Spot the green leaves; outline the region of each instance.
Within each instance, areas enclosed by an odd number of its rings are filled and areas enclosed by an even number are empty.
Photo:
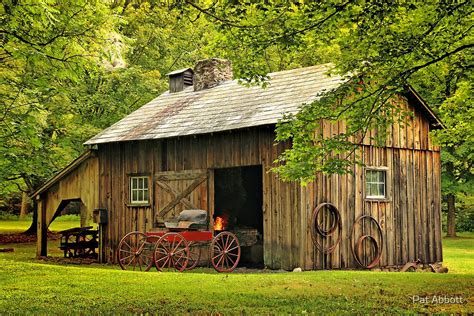
[[[113,22],[107,15],[107,9],[103,4],[87,1],[63,1],[43,0],[32,4],[15,1],[6,1],[1,8],[2,27],[0,33],[2,40],[0,73],[2,77],[0,84],[0,163],[2,167],[0,173],[1,184],[16,180],[22,188],[30,191],[42,181],[63,166],[82,150],[80,143],[72,147],[68,139],[77,129],[77,123],[67,119],[71,112],[70,100],[67,96],[74,87],[81,82],[87,70],[95,67],[98,63],[103,35]]]
[[[383,145],[386,135],[386,129],[394,122],[403,123],[410,114],[401,112],[394,103],[406,85],[423,86],[420,93],[429,100],[445,85],[433,80],[429,72],[439,73],[436,68],[447,64],[455,74],[465,65],[454,61],[463,56],[472,56],[473,43],[472,24],[473,13],[468,2],[424,2],[410,3],[397,1],[387,2],[358,2],[348,1],[304,2],[256,1],[251,4],[226,1],[218,1],[208,8],[201,2],[190,6],[207,16],[208,20],[219,25],[226,38],[225,46],[232,49],[231,57],[234,61],[237,75],[258,82],[266,72],[326,62],[334,63],[334,73],[349,76],[347,84],[324,96],[321,100],[303,106],[302,112],[281,122],[277,127],[277,141],[291,141],[291,148],[285,151],[277,161],[280,165],[274,169],[285,179],[310,181],[318,171],[333,173],[349,172],[351,164],[358,159],[352,153],[354,147],[369,130],[376,130],[373,141]],[[323,121],[346,121],[345,131],[321,137],[314,124]],[[467,128],[456,118],[458,128]],[[440,105],[447,96],[433,104]]]
[[[7,184],[16,181],[24,189],[31,190],[63,167],[83,151],[83,142],[166,90],[168,86],[165,74],[171,70],[193,65],[196,61],[214,53],[210,47],[216,31],[201,17],[191,23],[176,11],[170,11],[168,7],[148,2],[121,2],[42,0],[31,3],[7,0],[0,6],[1,16],[0,76],[0,182],[3,187],[13,188]]]
[[[377,130],[372,136],[376,144],[384,144],[386,128],[395,122],[403,123],[409,114],[399,110],[395,102],[407,83],[412,85],[436,108],[448,129],[436,133],[436,139],[445,148],[442,160],[454,164],[452,179],[465,184],[472,173],[472,66],[472,13],[468,2],[419,2],[289,1],[263,1],[239,2],[222,0],[211,3],[207,1],[179,1],[170,6],[156,2],[117,1],[110,3],[87,1],[39,0],[34,4],[7,0],[1,5],[0,88],[0,182],[26,177],[38,182],[48,177],[82,151],[82,142],[167,89],[166,73],[174,69],[192,66],[199,58],[218,57],[232,59],[235,77],[244,79],[242,83],[265,85],[269,72],[329,62],[335,64],[332,73],[346,76],[347,83],[310,104],[303,105],[300,113],[285,118],[277,125],[277,141],[291,143],[291,147],[282,153],[275,169],[284,179],[310,181],[317,172],[334,173],[350,172],[353,163],[361,163],[354,151],[356,145],[369,130]],[[331,126],[322,126],[323,119]]]

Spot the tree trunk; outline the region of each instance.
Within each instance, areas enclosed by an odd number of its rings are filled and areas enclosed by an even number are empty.
[[[20,220],[24,220],[29,211],[30,207],[30,201],[27,193],[25,192],[22,193],[22,198],[20,214],[19,218]]]
[[[37,231],[38,216],[37,207],[36,203],[34,201],[33,210],[33,220],[31,226],[23,233],[25,234],[32,235],[36,235]]]
[[[456,225],[455,218],[455,210],[456,212],[455,205],[455,196],[453,193],[449,193],[447,196],[448,213],[447,218],[447,237],[456,237],[456,230],[455,223]]]
[[[447,223],[447,237],[456,237],[455,218],[456,213],[455,204],[455,194],[452,192],[447,194],[447,204],[448,208]],[[452,162],[447,162],[446,165],[446,172],[449,177],[453,179],[454,179],[454,166]],[[447,147],[448,151],[451,152],[453,151],[452,147]]]

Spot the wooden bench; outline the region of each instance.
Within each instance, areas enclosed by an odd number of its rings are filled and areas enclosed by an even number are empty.
[[[64,251],[64,258],[91,257],[97,257],[96,249],[98,248],[98,231],[92,229],[92,225],[87,227],[81,227],[73,228],[65,230],[59,232],[61,235],[60,244],[59,248]]]

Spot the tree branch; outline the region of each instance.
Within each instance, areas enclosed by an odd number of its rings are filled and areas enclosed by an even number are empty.
[[[210,12],[209,9],[205,9],[201,7],[194,3],[194,1],[189,0],[185,0],[185,3],[191,6],[200,12],[211,17],[217,21],[218,21],[228,26],[243,29],[253,29],[262,27],[268,24],[272,23],[277,20],[283,15],[285,11],[281,12],[279,16],[272,20],[261,24],[255,25],[245,25],[239,24],[233,21],[217,16],[217,15]]]
[[[417,71],[436,63],[448,57],[458,53],[464,50],[474,47],[474,43],[469,43],[471,44],[467,44],[460,46],[457,48],[440,56],[429,61],[425,63],[411,68],[403,72],[401,72],[399,77],[401,78],[405,76],[408,77],[410,76]]]

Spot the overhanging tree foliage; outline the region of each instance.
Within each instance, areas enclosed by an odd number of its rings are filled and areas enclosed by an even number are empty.
[[[170,12],[168,7],[147,2],[116,1],[110,2],[84,0],[80,1],[44,0],[33,3],[13,0],[1,3],[0,53],[2,81],[0,85],[0,193],[3,198],[13,192],[23,191],[30,193],[49,177],[62,168],[84,150],[82,145],[84,141],[148,101],[167,88],[164,74],[174,67],[182,67],[206,56],[204,50],[213,33],[203,27],[195,28],[197,21],[192,25],[175,13]],[[34,222],[29,232],[34,232],[36,226]]]
[[[285,180],[311,181],[318,171],[329,173],[345,173],[353,162],[352,152],[367,130],[377,127],[379,140],[383,141],[385,127],[409,114],[400,112],[391,100],[410,83],[436,108],[448,128],[436,136],[444,149],[443,159],[445,180],[442,187],[445,192],[466,192],[472,180],[472,148],[467,130],[472,126],[472,88],[472,7],[468,1],[454,2],[350,1],[266,1],[238,2],[225,0],[213,1],[193,1],[183,0],[166,2],[118,0],[112,2],[43,0],[32,3],[16,0],[6,0],[1,5],[0,52],[2,81],[0,85],[0,178],[2,194],[20,189],[29,191],[80,153],[83,141],[148,101],[166,88],[164,74],[174,69],[191,65],[197,60],[206,57],[221,57],[232,59],[236,77],[246,78],[249,83],[264,83],[268,72],[329,62],[334,64],[333,72],[347,77],[346,83],[314,103],[303,105],[300,114],[288,117],[277,126],[277,141],[292,140],[293,146],[279,157],[280,166],[275,169]],[[314,132],[319,119],[347,121],[347,132],[327,140]]]
[[[369,129],[377,129],[379,141],[384,142],[386,127],[396,121],[403,121],[408,113],[401,113],[391,101],[409,85],[416,86],[421,94],[431,101],[447,124],[447,129],[438,133],[437,139],[444,149],[443,160],[445,176],[450,181],[444,181],[443,189],[450,199],[454,198],[453,191],[466,190],[472,184],[472,110],[472,94],[473,10],[469,1],[432,1],[416,2],[394,1],[348,1],[305,2],[301,1],[258,1],[236,4],[232,1],[180,1],[182,10],[204,15],[219,26],[226,37],[226,47],[231,46],[235,52],[245,50],[245,54],[238,59],[240,74],[252,81],[259,82],[265,79],[265,65],[258,56],[270,49],[285,51],[286,60],[306,65],[305,60],[295,56],[316,55],[310,60],[329,61],[334,62],[334,72],[347,77],[347,82],[336,90],[326,94],[318,101],[303,106],[299,114],[288,117],[277,126],[277,141],[292,140],[292,147],[283,153],[278,161],[281,165],[275,168],[284,180],[311,181],[319,170],[328,174],[348,172],[354,158],[351,153]],[[347,121],[347,132],[328,139],[314,132],[317,128],[317,121],[322,119]],[[442,82],[430,79],[435,76],[444,78]],[[454,227],[454,216],[450,217],[450,227]],[[440,89],[449,91],[439,94]]]
[[[472,32],[472,9],[468,2],[434,2],[415,3],[396,1],[375,2],[343,1],[308,2],[298,1],[256,1],[249,4],[236,4],[231,1],[216,1],[209,5],[204,2],[184,1],[183,6],[190,10],[194,10],[220,25],[228,40],[225,45],[237,48],[245,47],[248,56],[237,61],[240,74],[254,81],[264,77],[264,69],[255,56],[272,46],[282,47],[289,52],[300,52],[310,49],[316,52],[331,50],[330,60],[335,64],[334,72],[347,76],[347,82],[338,89],[327,94],[319,101],[303,106],[302,112],[281,123],[277,129],[279,142],[292,138],[293,146],[279,158],[283,165],[276,170],[287,180],[297,179],[312,180],[316,171],[342,173],[351,162],[342,155],[328,159],[328,152],[336,150],[340,154],[352,150],[351,143],[358,140],[369,128],[377,128],[382,139],[384,127],[401,117],[390,100],[408,84],[414,84],[423,78],[417,77],[421,70],[446,62],[449,58],[471,52],[474,46]],[[344,119],[348,124],[348,132],[327,141],[313,134],[314,126],[309,123],[322,118],[331,120]]]
[[[68,90],[80,82],[84,72],[96,67],[105,30],[110,22],[104,12],[104,6],[99,3],[92,3],[85,1],[77,1],[73,3],[66,1],[39,1],[34,4],[24,3],[20,1],[3,1],[1,8],[1,25],[0,34],[1,40],[0,57],[2,61],[0,68],[2,79],[0,86],[1,119],[0,124],[0,182],[13,181],[23,190],[31,192],[37,184],[77,154],[78,147],[70,140],[70,135],[76,131],[75,121],[67,99]]]

